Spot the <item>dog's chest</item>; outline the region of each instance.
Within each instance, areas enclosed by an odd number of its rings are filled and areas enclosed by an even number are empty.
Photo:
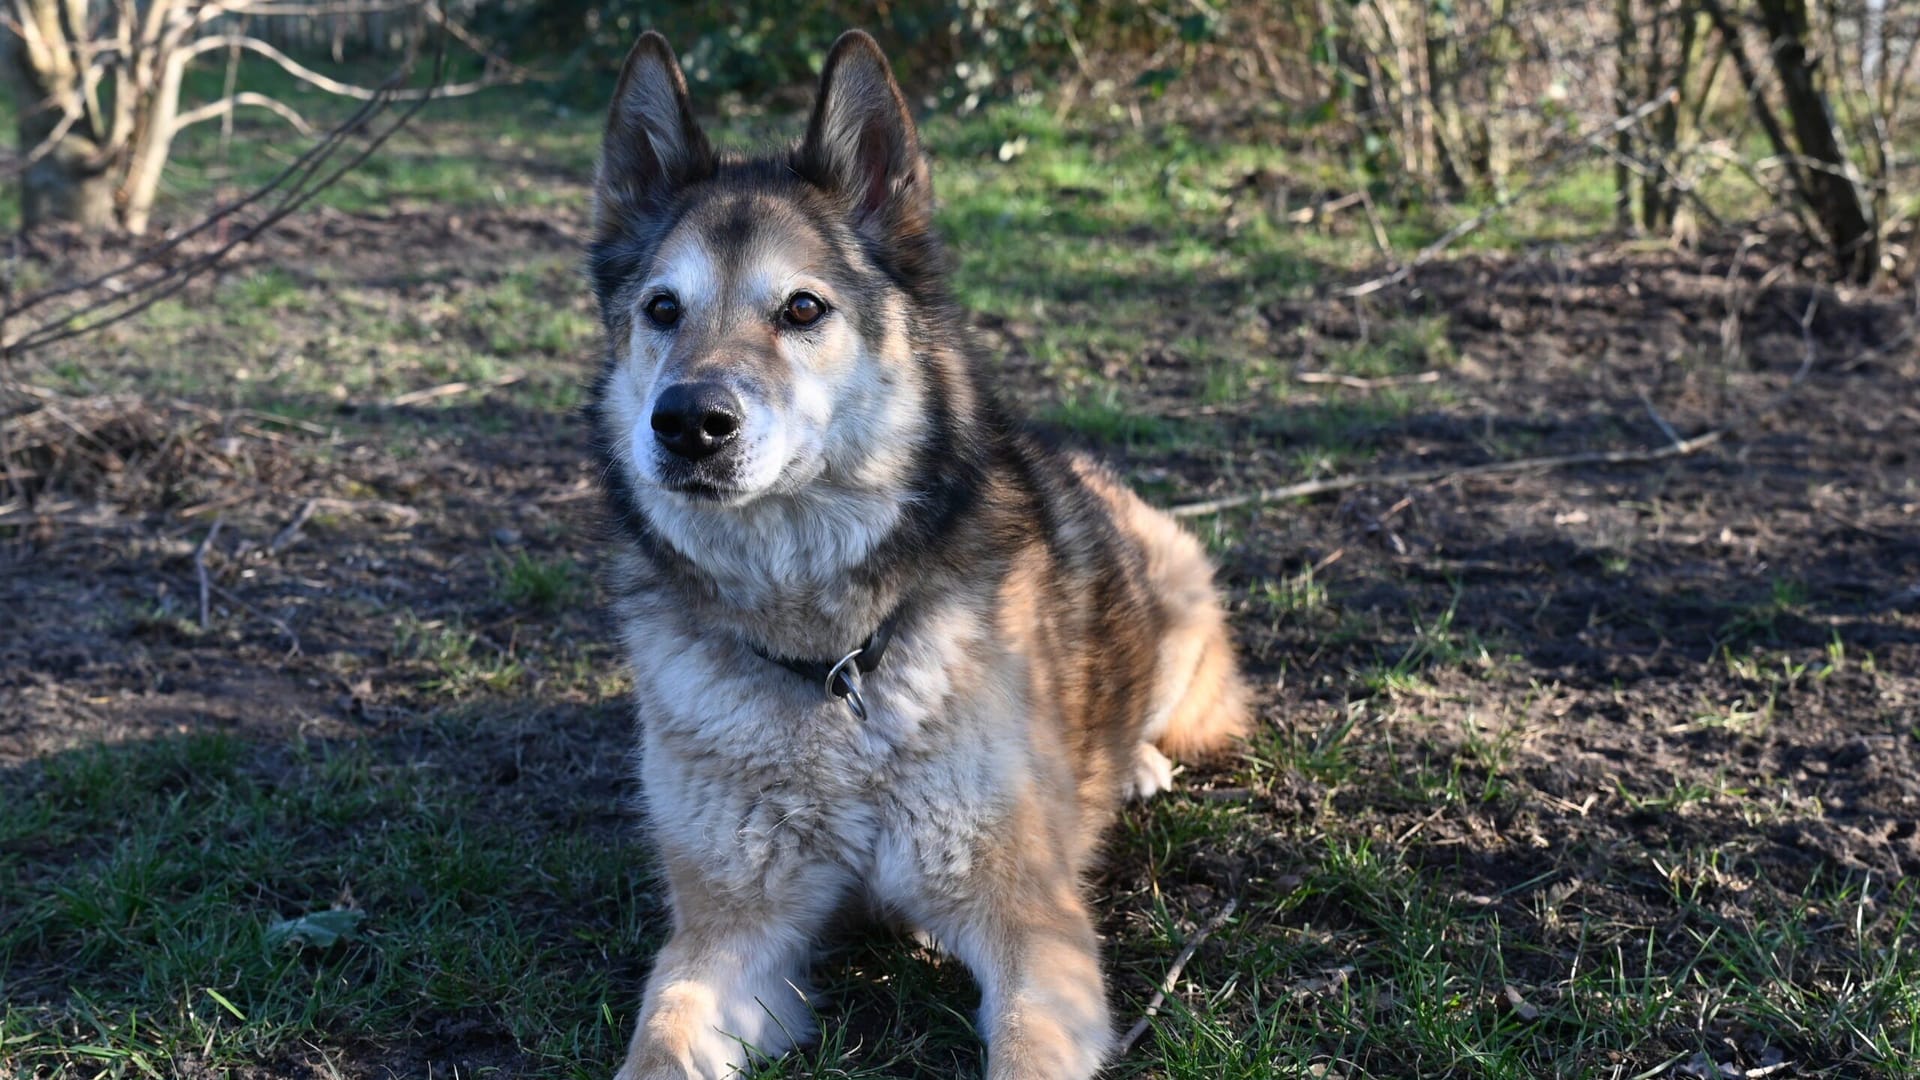
[[[781,668],[743,660],[738,650],[687,639],[678,650],[656,638],[633,650],[643,733],[642,780],[652,833],[663,847],[699,861],[707,873],[741,889],[762,888],[805,867],[810,875],[831,864],[845,886],[861,888],[883,904],[912,907],[916,898],[967,872],[982,838],[1003,811],[1007,792],[1020,781],[1020,739],[1006,723],[1014,714],[1006,687],[981,684],[981,658],[961,635],[918,635],[896,642],[881,669],[864,680],[867,719]]]

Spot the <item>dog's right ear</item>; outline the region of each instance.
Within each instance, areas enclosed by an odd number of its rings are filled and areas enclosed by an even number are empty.
[[[715,167],[715,154],[693,116],[685,79],[667,39],[650,30],[640,36],[628,54],[611,104],[595,185],[595,221],[600,228],[647,217],[660,211],[673,191],[711,175]]]

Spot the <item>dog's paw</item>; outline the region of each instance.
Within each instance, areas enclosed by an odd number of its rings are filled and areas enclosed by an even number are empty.
[[[615,1080],[706,1080],[709,1074],[678,1066],[663,1066],[637,1065],[630,1061],[616,1075]],[[728,1076],[735,1075],[729,1071]]]
[[[1171,789],[1174,775],[1174,764],[1155,747],[1147,743],[1140,743],[1136,747],[1133,771],[1128,784],[1127,797],[1133,799],[1146,799],[1160,792]]]

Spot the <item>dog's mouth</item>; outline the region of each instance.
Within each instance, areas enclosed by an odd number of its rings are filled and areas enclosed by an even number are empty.
[[[741,493],[735,488],[697,480],[684,480],[677,482],[670,481],[661,485],[667,490],[696,501],[725,502],[735,498]]]
[[[703,462],[689,466],[661,468],[657,481],[658,489],[694,503],[724,505],[737,503],[751,494],[750,490],[739,483],[735,470],[711,467],[708,463]]]

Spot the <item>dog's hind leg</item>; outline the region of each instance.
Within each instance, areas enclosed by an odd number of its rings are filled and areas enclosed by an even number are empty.
[[[673,890],[674,931],[655,961],[628,1055],[616,1080],[722,1080],[745,1074],[753,1061],[774,1057],[813,1036],[812,1011],[803,989],[813,941],[833,910],[839,890],[837,883],[800,869],[773,895],[758,896],[750,906],[741,904],[738,896],[709,889],[694,868],[669,856],[668,874]]]

